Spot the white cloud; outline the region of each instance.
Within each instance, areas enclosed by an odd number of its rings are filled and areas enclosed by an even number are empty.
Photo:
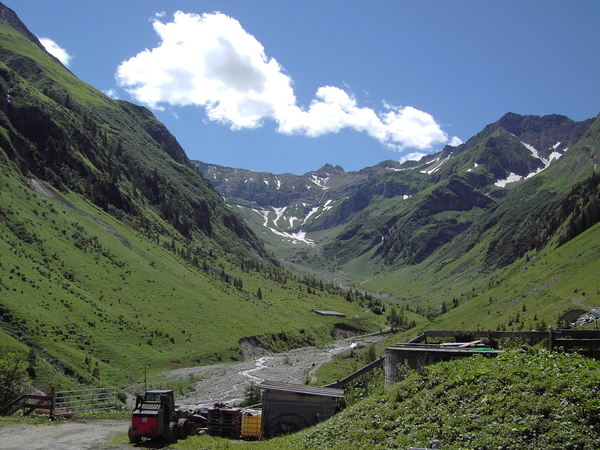
[[[366,133],[388,147],[400,151],[410,147],[424,151],[438,144],[445,144],[450,140],[431,115],[411,107],[399,107],[383,102],[384,112],[359,106],[354,96],[340,88],[329,86],[320,87],[308,108],[298,107],[290,78],[275,59],[267,57],[263,46],[234,19],[220,13],[198,15],[179,12],[175,13],[173,22],[162,23],[158,18],[153,21],[153,26],[162,41],[158,47],[144,51],[124,62],[118,68],[116,76],[118,84],[126,89],[137,101],[157,109],[163,109],[165,104],[176,106],[196,105],[205,107],[209,119],[229,125],[233,129],[260,127],[266,119],[276,121],[279,132],[286,134],[300,133],[314,137],[348,128]]]
[[[400,158],[399,163],[403,163],[407,161],[418,161],[424,157],[425,156],[427,156],[427,154],[419,152],[414,152],[406,155]]]
[[[449,143],[449,145],[455,147],[462,144],[463,142],[461,139],[455,136],[454,136]]]
[[[69,55],[65,49],[61,47],[52,40],[48,38],[42,37],[39,39],[42,44],[47,51],[58,59],[64,66],[68,67],[70,63],[74,56]]]
[[[119,95],[117,91],[116,90],[111,88],[112,89],[104,90],[103,92],[104,94],[113,99],[119,99]]]

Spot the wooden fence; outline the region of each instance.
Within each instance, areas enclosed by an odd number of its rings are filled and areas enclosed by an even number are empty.
[[[76,413],[115,409],[118,405],[116,388],[100,388],[95,389],[55,392],[53,388],[51,394],[47,396],[37,395],[23,395],[9,404],[0,408],[0,415],[9,415],[13,414],[20,409],[23,409],[24,415],[28,415],[35,411],[50,415],[52,417],[60,415],[71,415]]]

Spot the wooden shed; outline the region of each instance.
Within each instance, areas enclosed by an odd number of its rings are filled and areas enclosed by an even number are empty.
[[[262,405],[261,439],[265,439],[298,431],[313,425],[329,418],[335,414],[336,406],[336,399],[344,398],[344,391],[340,389],[321,387],[270,381],[264,381],[255,387],[263,390]]]

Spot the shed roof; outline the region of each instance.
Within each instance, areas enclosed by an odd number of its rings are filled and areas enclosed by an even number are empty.
[[[309,395],[329,397],[340,398],[344,398],[344,390],[332,388],[311,386],[266,380],[255,387],[260,389],[281,391],[286,392]]]
[[[574,310],[570,310],[565,313],[559,318],[559,322],[574,322],[580,316],[589,312],[588,310],[580,309],[572,309]]]
[[[342,313],[336,311],[318,310],[312,310],[317,314],[327,316],[346,317],[346,315]]]

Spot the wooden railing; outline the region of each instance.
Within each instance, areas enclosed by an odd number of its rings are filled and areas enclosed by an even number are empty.
[[[416,344],[426,342],[428,338],[471,338],[518,339],[537,340],[548,339],[548,345],[550,349],[557,347],[571,348],[574,347],[600,347],[600,330],[590,330],[558,329],[550,328],[546,331],[497,331],[493,330],[483,331],[456,331],[434,330],[426,331],[409,342],[409,344]]]
[[[33,395],[23,395],[0,409],[0,415],[4,416],[12,414],[20,409],[25,409],[24,415],[28,415],[37,409],[48,409],[52,417],[54,410],[54,405],[55,393],[53,388],[51,396]]]
[[[324,386],[323,387],[337,388],[341,388],[347,384],[351,381],[365,374],[370,372],[376,368],[382,365],[385,360],[384,355],[375,361],[367,365],[355,372],[341,380],[335,382]]]

